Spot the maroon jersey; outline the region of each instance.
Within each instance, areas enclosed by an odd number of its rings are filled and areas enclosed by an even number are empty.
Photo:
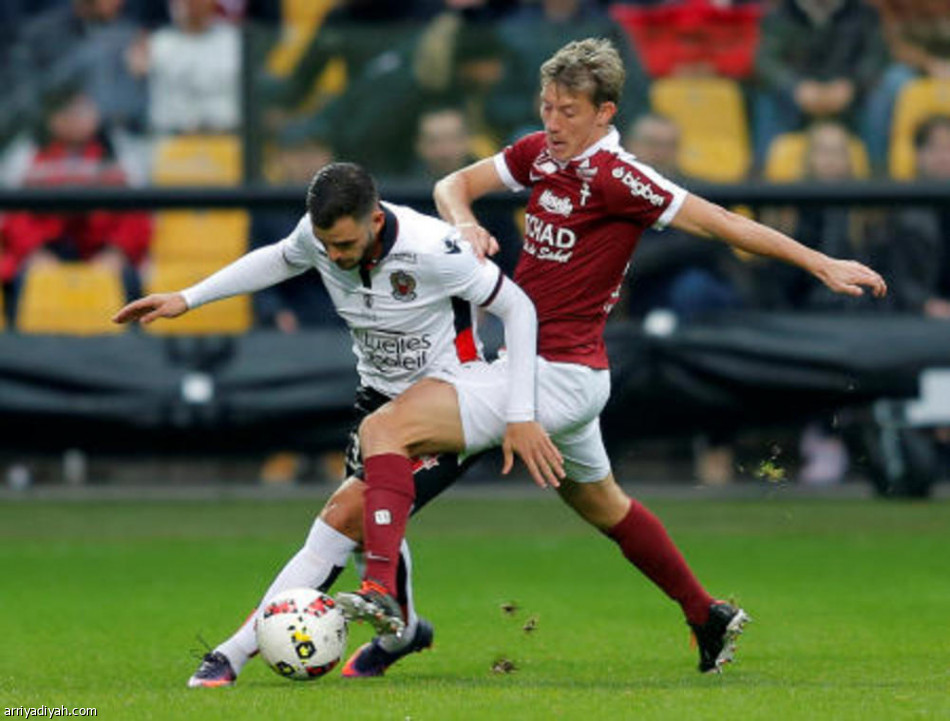
[[[662,228],[673,219],[687,193],[649,167],[639,163],[619,145],[619,134],[613,127],[606,136],[570,162],[558,163],[548,153],[543,131],[525,136],[494,157],[495,168],[511,190],[532,189],[526,210],[524,243],[514,278],[536,305],[539,325],[539,355],[551,361],[576,363],[599,369],[608,368],[603,332],[608,312],[618,300],[620,288],[632,253],[643,230],[651,226]]]

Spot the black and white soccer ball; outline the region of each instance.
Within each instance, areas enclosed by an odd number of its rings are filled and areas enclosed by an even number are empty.
[[[296,588],[279,593],[266,602],[256,627],[257,642],[261,657],[279,675],[296,680],[310,680],[323,676],[337,665],[344,654],[347,640],[347,628],[343,613],[331,597],[311,588]]]

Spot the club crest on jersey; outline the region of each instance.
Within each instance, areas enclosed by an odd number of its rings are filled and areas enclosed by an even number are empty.
[[[390,274],[390,280],[392,288],[392,295],[395,300],[410,302],[416,298],[415,287],[416,289],[416,281],[414,277],[403,270],[399,270]]]
[[[573,211],[573,204],[569,198],[565,197],[560,197],[555,194],[549,189],[545,189],[542,193],[538,201],[539,205],[549,212],[567,217],[569,217]]]

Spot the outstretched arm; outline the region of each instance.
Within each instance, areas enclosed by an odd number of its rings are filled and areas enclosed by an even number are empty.
[[[304,272],[307,267],[292,265],[286,261],[278,243],[248,253],[197,284],[179,292],[153,294],[130,303],[117,312],[112,320],[117,324],[138,321],[146,325],[159,318],[173,318],[201,305],[235,295],[254,292],[278,283]]]
[[[808,247],[772,228],[734,213],[690,193],[670,225],[701,237],[718,239],[747,252],[774,258],[799,267],[815,276],[834,292],[854,296],[862,296],[867,288],[876,297],[883,297],[887,291],[886,283],[878,273],[857,261],[833,258]]]

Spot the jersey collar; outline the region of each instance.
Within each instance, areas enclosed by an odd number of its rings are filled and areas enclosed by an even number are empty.
[[[611,150],[617,148],[620,142],[619,132],[615,126],[611,125],[607,133],[599,140],[590,146],[577,156],[573,157],[570,162],[578,162],[589,158],[601,150]]]
[[[388,254],[394,246],[398,236],[398,219],[394,213],[384,205],[380,204],[381,209],[384,215],[384,222],[380,232],[380,241],[382,246],[380,255],[376,258],[372,260],[362,262],[360,267],[370,270],[380,263]]]

